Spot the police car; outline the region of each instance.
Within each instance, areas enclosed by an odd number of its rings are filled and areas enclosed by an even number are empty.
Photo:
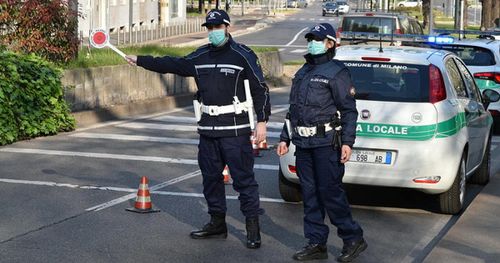
[[[500,36],[488,35],[482,35],[476,39],[464,39],[458,40],[454,38],[446,37],[441,37],[442,43],[436,43],[440,46],[433,46],[456,53],[463,61],[473,75],[480,90],[492,89],[500,93],[500,39],[499,41]],[[488,109],[491,113],[494,119],[494,127],[496,133],[500,133],[500,102],[496,102],[491,104]]]
[[[453,214],[459,212],[463,208],[467,177],[472,183],[485,184],[489,181],[490,171],[490,154],[492,118],[487,110],[488,104],[499,100],[499,94],[491,90],[485,90],[481,94],[471,74],[461,59],[451,52],[431,49],[411,47],[386,47],[380,53],[380,46],[344,46],[337,49],[336,59],[342,61],[350,70],[356,92],[358,114],[357,135],[350,161],[346,165],[346,171],[343,183],[409,188],[436,195],[436,202],[439,212]],[[282,198],[287,201],[301,201],[299,181],[296,174],[294,153],[295,147],[291,143],[288,153],[280,158],[279,185]]]

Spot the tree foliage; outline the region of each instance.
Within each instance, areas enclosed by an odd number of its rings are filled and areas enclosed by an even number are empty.
[[[25,53],[34,53],[40,56],[55,62],[67,62],[76,57],[78,49],[78,40],[77,36],[78,16],[76,5],[76,0],[27,0],[23,1],[15,0],[0,0],[0,44],[8,47],[8,49]]]

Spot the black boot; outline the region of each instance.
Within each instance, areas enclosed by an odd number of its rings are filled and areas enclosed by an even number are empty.
[[[368,245],[364,239],[362,239],[357,241],[345,243],[342,250],[341,254],[337,257],[337,261],[340,262],[350,262],[355,259],[358,255],[366,249]]]
[[[217,238],[227,238],[227,228],[225,220],[225,214],[221,214],[219,215],[213,214],[215,215],[211,215],[211,219],[210,222],[205,225],[202,229],[193,231],[190,233],[190,237],[194,239]]]
[[[306,246],[301,250],[296,252],[293,256],[293,260],[303,261],[319,259],[326,259],[328,258],[327,249],[326,245],[318,244],[309,244]]]
[[[260,247],[261,245],[261,238],[260,233],[259,218],[257,217],[249,217],[251,218],[246,218],[246,222],[247,240],[247,248],[255,249]]]

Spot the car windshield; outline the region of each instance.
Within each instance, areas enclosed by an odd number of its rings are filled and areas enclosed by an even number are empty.
[[[391,34],[391,28],[394,29],[395,27],[395,19],[387,17],[344,17],[342,24],[342,30],[345,32],[349,31],[356,32],[363,32],[378,33]]]
[[[336,7],[337,4],[335,3],[327,3],[326,2],[325,7],[332,8]]]
[[[360,61],[344,61],[344,64],[349,68],[356,92],[356,99],[383,101],[406,102],[429,102],[429,92],[428,83],[429,81],[428,66],[422,65],[391,63],[370,62]]]
[[[454,53],[461,58],[466,65],[471,66],[488,66],[495,65],[495,59],[493,54],[490,50],[480,47],[475,46],[455,45],[443,45],[442,48],[446,50]]]
[[[347,3],[345,2],[337,2],[338,5],[347,5]]]

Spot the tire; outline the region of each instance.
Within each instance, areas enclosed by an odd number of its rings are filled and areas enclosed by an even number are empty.
[[[282,199],[288,202],[301,202],[302,200],[302,196],[301,189],[300,185],[291,182],[286,179],[282,172],[280,167],[278,174],[279,172],[279,189]]]
[[[486,148],[485,154],[484,154],[482,162],[480,166],[474,173],[470,179],[470,183],[474,184],[485,185],[489,182],[490,177],[491,157],[490,153],[491,145],[491,136],[490,136],[487,143]]]
[[[465,152],[462,156],[456,177],[451,187],[448,191],[438,195],[438,209],[440,213],[449,214],[457,214],[462,210],[464,203],[466,187],[465,156]]]
[[[322,16],[325,16],[325,12],[324,13],[323,11]]]

